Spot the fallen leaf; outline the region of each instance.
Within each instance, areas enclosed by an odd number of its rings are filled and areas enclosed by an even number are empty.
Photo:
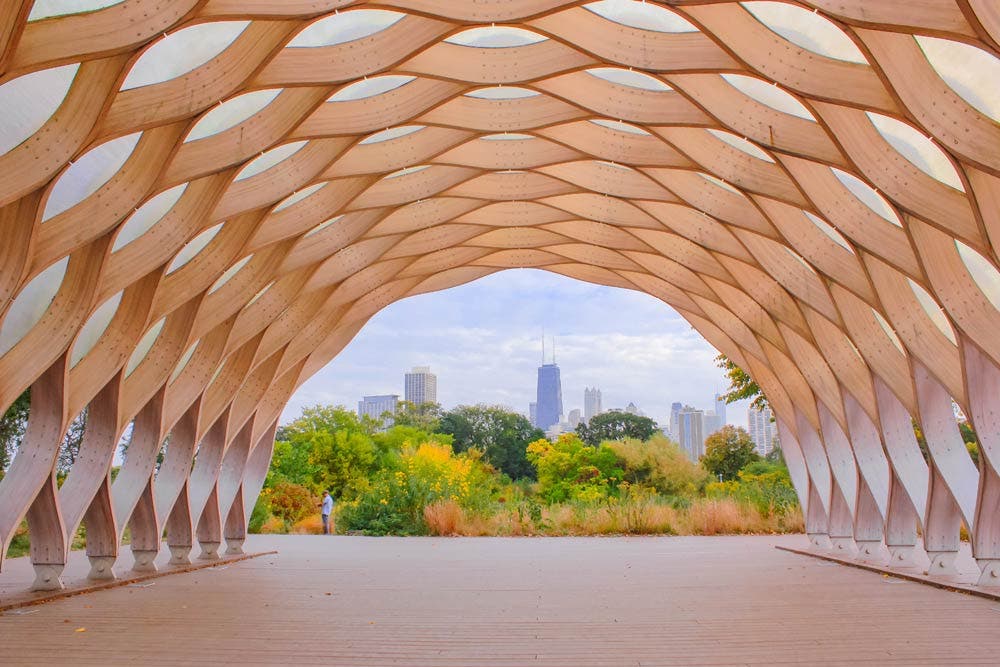
[[[86,632],[86,628],[84,627],[80,627],[75,629],[75,632],[79,633]]]

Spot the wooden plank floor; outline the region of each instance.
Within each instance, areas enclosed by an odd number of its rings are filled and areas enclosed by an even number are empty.
[[[804,536],[762,537],[467,539],[256,536],[246,544],[250,551],[277,549],[281,553],[218,568],[162,578],[145,588],[119,588],[75,597],[0,616],[0,665],[164,665],[197,664],[365,666],[402,665],[413,667],[556,665],[571,667],[643,665],[995,665],[1000,663],[1000,606],[996,603],[773,549],[774,544],[802,545]]]

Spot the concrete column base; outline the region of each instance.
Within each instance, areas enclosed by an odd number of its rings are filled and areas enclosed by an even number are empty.
[[[856,541],[857,553],[854,559],[860,562],[882,565],[888,561],[888,555],[882,541]]]
[[[191,563],[190,554],[192,547],[189,545],[172,545],[168,547],[171,555],[169,563],[172,565],[187,565]]]
[[[117,577],[112,570],[117,558],[112,556],[88,556],[91,568],[87,576],[89,580],[113,580]]]
[[[218,552],[220,546],[220,542],[200,542],[201,551],[197,558],[200,560],[218,560],[220,557]]]
[[[246,538],[227,538],[226,541],[227,548],[226,549],[226,555],[240,555],[245,553],[243,547]]]
[[[833,548],[829,535],[825,533],[809,533],[807,535],[809,542],[809,546],[810,550],[821,551],[827,551]]]
[[[889,545],[888,548],[890,554],[889,563],[889,567],[908,567],[916,565],[916,545]]]
[[[853,557],[856,553],[856,546],[853,537],[847,536],[830,536],[831,550],[842,557]]]
[[[1000,560],[984,559],[976,559],[982,571],[979,579],[976,584],[980,586],[996,587],[1000,586]]]
[[[150,550],[141,550],[137,551],[132,551],[134,562],[131,570],[138,572],[154,572],[158,570],[154,562],[158,552]]]
[[[931,576],[939,576],[956,575],[958,572],[955,563],[958,553],[957,551],[926,551],[930,561],[930,566],[925,574]]]
[[[60,590],[64,588],[61,576],[65,566],[64,564],[33,564],[35,575],[35,579],[30,590],[35,591],[45,591]]]

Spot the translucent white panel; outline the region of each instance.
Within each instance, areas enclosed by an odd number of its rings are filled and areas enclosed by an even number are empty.
[[[695,172],[700,176],[707,181],[732,193],[743,196],[740,190],[724,181],[710,174],[699,172]]]
[[[275,213],[285,209],[313,194],[329,184],[329,181],[326,181],[306,187],[296,192],[278,204],[273,210]]]
[[[307,238],[331,226],[344,217],[343,215],[339,215],[329,219],[310,230],[305,234],[303,238]]]
[[[491,26],[489,27],[478,27],[465,30],[446,39],[446,42],[465,46],[483,48],[501,48],[523,46],[545,41],[546,37],[526,29],[507,26]]]
[[[876,320],[891,341],[898,350],[903,353],[906,354],[901,341],[898,336],[883,316],[876,310],[872,309],[872,312]]]
[[[482,88],[466,93],[466,96],[483,99],[518,99],[538,96],[540,92],[524,88],[513,86],[494,86],[496,87]]]
[[[309,142],[305,141],[301,141],[285,144],[264,153],[260,156],[249,163],[240,171],[235,180],[239,181],[259,174],[289,158],[303,148]]]
[[[994,120],[1000,121],[1000,60],[983,50],[966,44],[945,39],[917,36],[917,40],[929,62],[941,78],[959,95],[972,106]]]
[[[633,134],[649,136],[650,133],[643,129],[637,126],[619,121],[607,119],[592,119],[591,122],[597,125],[610,129]]]
[[[932,177],[951,187],[964,191],[963,185],[957,172],[942,150],[930,139],[909,125],[895,119],[872,112],[866,112],[869,118],[881,136],[909,161]]]
[[[153,197],[140,207],[127,219],[118,232],[113,245],[112,252],[117,251],[142,235],[163,218],[173,207],[184,193],[188,185],[184,183],[163,192]]]
[[[815,118],[807,108],[794,96],[780,88],[774,83],[748,76],[735,74],[721,74],[722,78],[728,83],[750,98],[773,109],[784,113],[815,122]]]
[[[404,137],[424,129],[427,126],[419,125],[406,125],[387,129],[371,135],[360,141],[360,145],[365,145],[378,143]]]
[[[173,383],[180,375],[186,367],[197,349],[200,342],[199,340],[193,343],[184,353],[173,371],[168,381],[168,384]]]
[[[517,133],[500,133],[496,134],[491,134],[480,137],[480,140],[493,141],[516,140],[527,140],[537,138],[532,135]]]
[[[961,258],[970,274],[978,286],[994,307],[1000,310],[1000,273],[992,263],[971,247],[957,240],[955,242]]]
[[[588,4],[583,7],[611,21],[636,28],[653,31],[673,33],[696,32],[697,28],[687,20],[676,14],[653,3],[640,2],[636,0],[602,0]]]
[[[35,0],[28,18],[29,22],[51,17],[90,12],[122,3],[125,0]]]
[[[116,313],[124,293],[120,291],[108,299],[97,308],[81,329],[72,348],[70,358],[70,363],[73,367],[91,351],[105,331]]]
[[[827,222],[821,218],[807,211],[802,211],[805,215],[812,223],[832,240],[855,255],[855,253],[849,242],[833,227]]]
[[[856,198],[881,217],[899,228],[903,226],[895,212],[885,199],[864,182],[854,176],[836,168],[830,168],[837,178]]]
[[[392,11],[363,9],[336,13],[312,23],[303,30],[289,43],[287,47],[317,47],[334,45],[360,39],[379,32],[389,27],[404,18],[405,14]]]
[[[953,343],[957,343],[957,339],[945,313],[932,296],[923,288],[912,280],[908,278],[908,282],[912,290],[918,301],[928,316],[941,333]]]
[[[4,355],[21,340],[42,317],[60,288],[68,265],[69,258],[65,257],[41,272],[24,287],[11,304],[0,328],[0,356]]]
[[[862,53],[846,34],[833,23],[818,13],[807,10],[799,6],[773,1],[755,1],[740,3],[762,23],[773,31],[794,44],[818,54],[835,59],[858,63],[867,63]]]
[[[106,142],[89,151],[69,166],[56,182],[47,200],[42,218],[43,222],[67,210],[96,191],[116,174],[131,155],[141,136],[140,132]]]
[[[179,77],[207,63],[228,48],[249,25],[250,21],[221,21],[198,24],[166,36],[147,49],[133,66],[122,85],[121,90],[126,90],[163,82]]]
[[[643,72],[613,67],[602,67],[585,70],[589,74],[612,83],[629,87],[653,91],[670,91],[671,87],[660,80]]]
[[[7,153],[30,137],[44,125],[60,106],[69,90],[79,68],[79,63],[37,71],[14,79],[0,86],[0,107],[3,111],[3,128],[0,132],[0,155]]]
[[[235,126],[259,112],[269,104],[281,93],[283,88],[256,91],[239,95],[218,105],[203,116],[190,131],[184,142],[195,141],[222,132]]]
[[[715,137],[740,151],[759,159],[767,162],[774,163],[774,159],[758,146],[745,139],[728,132],[711,129],[706,130]]]
[[[187,243],[177,254],[172,261],[167,270],[167,274],[172,273],[186,264],[190,261],[209,244],[222,228],[223,222],[206,230]]]
[[[414,76],[394,75],[387,75],[370,78],[365,78],[340,89],[326,101],[331,102],[337,102],[350,101],[377,96],[398,88],[414,80]]]
[[[251,254],[239,260],[225,271],[213,284],[208,291],[208,294],[212,294],[219,289],[237,274],[252,258],[254,254]]]
[[[158,321],[143,335],[128,361],[125,367],[125,377],[129,376],[138,366],[147,355],[163,329],[165,322],[165,317]]]
[[[418,165],[414,166],[410,166],[396,171],[389,174],[384,177],[385,180],[399,177],[419,172],[429,168],[431,165]]]
[[[266,285],[251,299],[250,299],[246,305],[247,308],[252,305],[262,297],[275,283],[275,281],[272,281]]]

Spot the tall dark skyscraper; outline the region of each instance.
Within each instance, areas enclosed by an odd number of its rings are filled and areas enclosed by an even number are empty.
[[[554,362],[550,364],[544,364],[538,368],[536,408],[536,427],[545,430],[560,422],[563,410],[560,369]]]

